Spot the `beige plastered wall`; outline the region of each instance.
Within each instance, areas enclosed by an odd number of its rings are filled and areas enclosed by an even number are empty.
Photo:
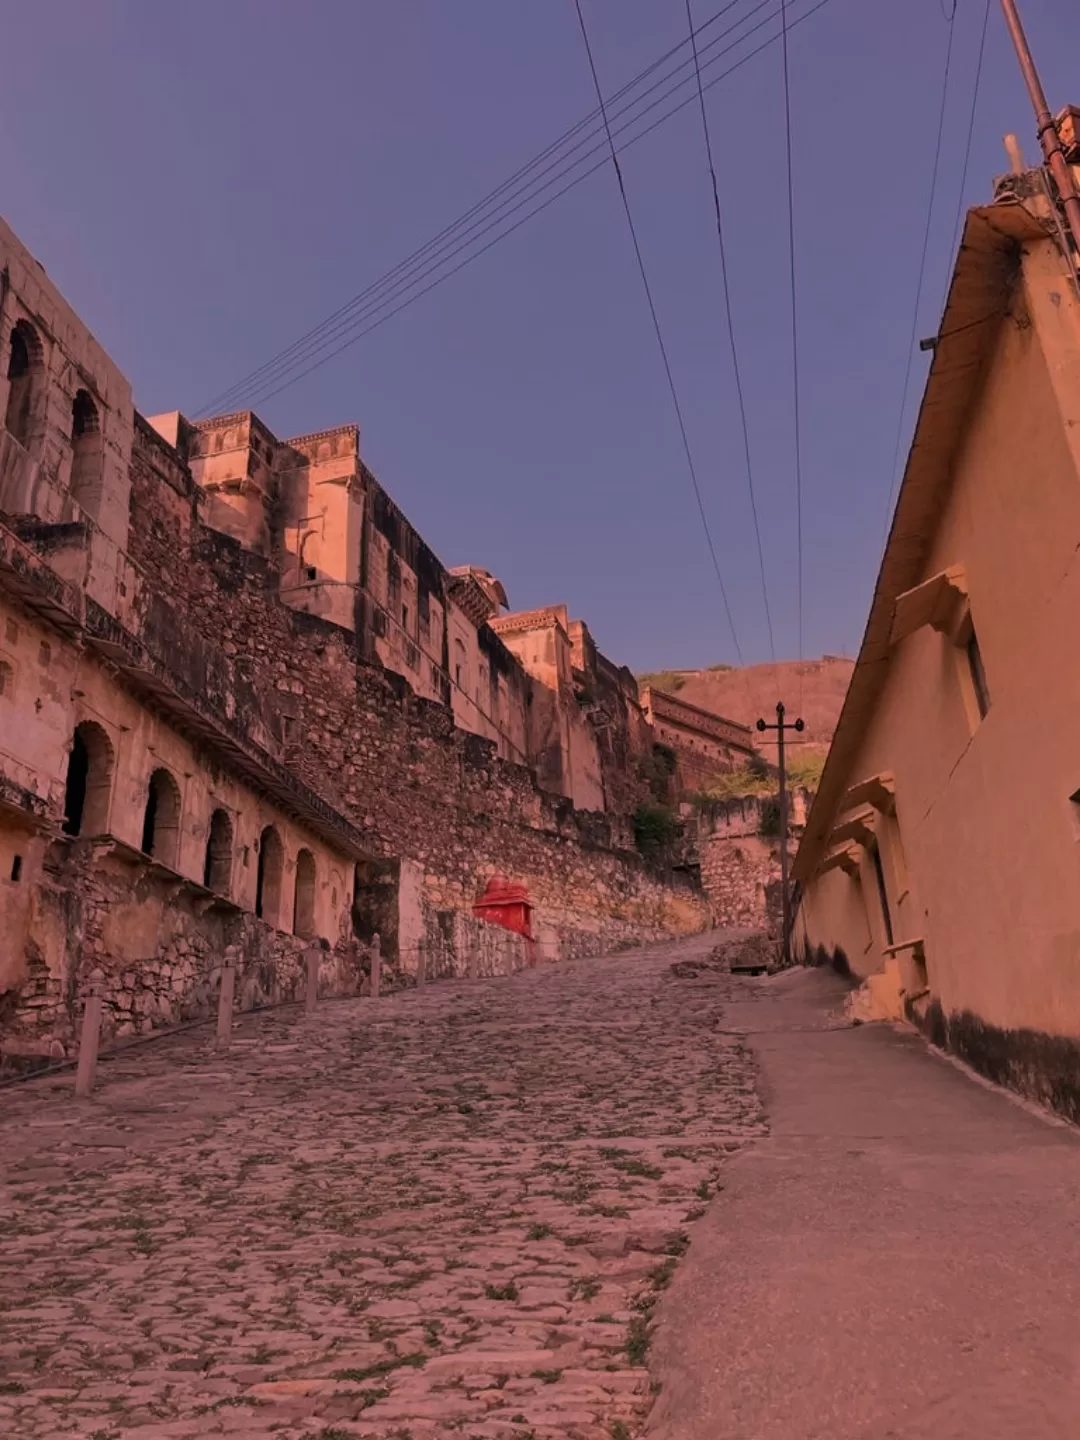
[[[924,938],[929,987],[946,1012],[969,1010],[993,1025],[1064,1034],[1080,1033],[1080,814],[1070,798],[1080,787],[1080,328],[1076,299],[1053,246],[1044,244],[1027,253],[1012,313],[1000,326],[984,389],[977,397],[951,489],[921,580],[957,563],[966,568],[971,610],[991,698],[990,712],[980,722],[962,653],[944,634],[924,627],[892,649],[880,698],[848,777],[849,785],[885,770],[895,774],[896,813],[881,842],[896,940]],[[875,877],[863,850],[859,876],[834,869],[808,883],[800,919],[809,944],[841,947],[859,975],[879,970],[886,959]]]

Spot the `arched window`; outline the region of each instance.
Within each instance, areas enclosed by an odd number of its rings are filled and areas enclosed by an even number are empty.
[[[103,834],[107,832],[114,760],[113,746],[101,725],[87,721],[79,724],[74,733],[66,777],[64,833],[73,836]]]
[[[230,817],[224,809],[218,808],[213,812],[208,833],[204,865],[204,884],[206,888],[220,895],[228,896],[230,892],[233,842],[233,829]]]
[[[32,413],[39,380],[44,368],[41,342],[34,328],[26,320],[19,320],[12,331],[10,338],[10,353],[7,374],[9,387],[5,418],[5,427],[19,443],[26,447],[30,438],[33,417]]]
[[[468,692],[468,670],[466,650],[463,642],[459,639],[454,640],[454,683],[460,690]]]
[[[73,499],[84,509],[94,508],[100,497],[103,468],[103,442],[98,411],[89,393],[83,388],[76,392],[72,410],[72,460],[70,491]]]
[[[177,861],[179,844],[181,799],[177,782],[167,769],[157,768],[150,775],[144,819],[141,848],[144,853],[175,869]]]
[[[281,904],[281,896],[284,861],[284,850],[278,833],[273,826],[267,826],[262,832],[259,843],[255,914],[274,926],[279,925]]]
[[[304,938],[313,938],[315,934],[315,907],[316,869],[314,857],[308,849],[300,849],[297,855],[294,900],[293,933]]]

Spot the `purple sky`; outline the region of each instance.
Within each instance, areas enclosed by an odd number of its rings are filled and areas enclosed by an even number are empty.
[[[139,409],[196,411],[429,238],[594,107],[594,95],[572,0],[353,0],[189,0],[182,6],[127,0],[36,0],[4,14],[5,81],[0,90],[0,202],[6,217],[131,379]],[[478,563],[501,575],[515,609],[565,600],[610,656],[638,668],[701,665],[734,658],[611,168],[605,167],[489,253],[319,371],[256,408],[279,436],[358,420],[365,459],[447,564]],[[880,545],[925,216],[950,0],[832,0],[791,34],[797,255],[803,372],[805,653],[853,652],[861,633]],[[628,152],[622,162],[746,659],[769,658],[698,114],[691,105]],[[778,655],[797,654],[787,232],[780,47],[774,44],[707,95],[723,201]],[[918,335],[935,330],[953,228],[984,0],[959,0],[941,179]],[[606,94],[687,35],[684,0],[584,0],[593,48]],[[1005,163],[999,137],[1012,128],[1034,159],[1033,121],[994,0],[966,201],[982,202]],[[1080,9],[1073,0],[1023,0],[1026,23],[1053,107],[1079,99]],[[916,354],[908,412],[913,417],[927,362]],[[693,0],[698,24],[722,8],[725,0]],[[739,0],[731,20],[758,2]]]

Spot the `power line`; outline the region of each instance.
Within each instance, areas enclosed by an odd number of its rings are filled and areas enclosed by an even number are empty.
[[[687,19],[693,56],[708,168],[710,176],[719,249],[722,284],[726,321],[730,344],[745,457],[747,478],[771,657],[774,662],[776,655],[754,481],[747,419],[738,349],[734,328],[727,261],[721,209],[707,113],[692,14],[692,0],[686,0]]]
[[[990,11],[991,0],[985,0],[985,4],[981,30],[967,134],[953,231],[946,272],[945,289],[940,308],[943,313],[948,286],[951,264],[956,252],[963,214],[963,206],[975,125]]]
[[[725,612],[740,665],[744,662],[703,501],[681,406],[648,277],[614,141],[607,118],[607,114],[580,0],[574,0],[588,61],[604,122],[611,158],[615,171],[622,203],[632,240],[636,258],[677,419],[699,513],[719,585]]]
[[[887,536],[892,503],[897,483],[897,476],[919,315],[932,223],[933,212],[940,172],[940,164],[955,25],[956,4],[947,22],[948,30],[933,168],[918,274],[915,301],[908,347],[899,417],[881,543],[883,549]]]
[[[802,503],[802,461],[797,306],[792,143],[787,8],[788,0],[782,0],[782,53],[785,125],[789,255],[794,434],[797,550],[797,615],[798,651],[800,662],[804,655],[803,622],[803,532]],[[800,671],[800,709],[802,693],[802,680]]]
[[[467,224],[473,217],[488,209],[492,203],[581,132],[588,130],[601,115],[597,107],[537,154],[518,170],[431,239],[353,297],[324,320],[226,390],[215,396],[204,409],[226,402],[231,395],[291,356],[308,342],[394,279],[414,268],[415,263],[444,247],[439,244]],[[609,106],[621,99],[688,43],[684,41],[671,48],[636,75],[609,98]],[[705,31],[743,0],[730,0],[701,25],[700,32]],[[591,137],[587,136],[563,154],[563,160]],[[685,61],[662,78],[669,79],[690,62]],[[645,96],[655,89],[655,85],[644,91]],[[540,174],[547,173],[548,165]]]
[[[488,225],[470,240],[407,280],[398,280],[396,293],[389,293],[368,307],[367,311],[344,318],[314,346],[284,362],[275,373],[268,374],[248,390],[242,381],[218,398],[238,405],[241,398],[251,404],[269,399],[338,355],[390,318],[468,265],[607,163],[607,156],[587,168],[473,252],[441,274],[436,272],[504,222],[536,196],[551,187],[607,145],[602,142],[574,161],[533,193],[518,201],[508,213]],[[619,150],[624,150],[646,136],[697,98],[696,92],[672,105],[647,125],[625,140]],[[779,38],[775,35],[764,40],[704,85],[706,92],[747,63]],[[660,105],[686,82],[679,80],[641,112],[614,129],[615,134],[623,133]],[[778,16],[776,10],[718,53],[702,68],[708,68]],[[817,0],[789,25],[790,30],[823,8],[831,0]],[[315,360],[314,355],[342,335],[342,342]],[[276,362],[268,362],[264,369],[272,368]],[[371,289],[375,291],[382,282],[377,282]],[[386,311],[378,318],[374,318],[380,310]],[[305,359],[312,359],[312,363],[303,365]]]
[[[455,233],[475,229],[482,220],[478,220],[472,225],[467,225],[470,220],[490,209],[492,203],[510,189],[511,194],[506,199],[511,199],[521,191],[514,192],[513,187],[530,172],[543,165],[543,161],[557,155],[570,140],[582,131],[586,131],[585,136],[550,164],[539,171],[540,177],[547,173],[554,164],[559,164],[583,144],[587,144],[591,137],[588,133],[594,122],[599,119],[599,108],[596,108],[540,151],[493,190],[472,206],[465,213],[412,253],[349,300],[330,315],[282,350],[268,361],[210,400],[209,406],[216,406],[223,402],[228,402],[229,396],[286,360],[338,320],[345,317],[359,305],[382,289],[388,284],[421,264],[445,249]],[[683,47],[686,43],[684,39],[644,68],[609,98],[608,104],[613,105],[634,89]],[[701,30],[707,30],[729,11],[734,9],[743,0],[727,0],[726,4],[701,25]],[[689,64],[687,59],[651,87],[630,104],[635,104],[646,95],[650,94],[656,87]],[[502,209],[507,200],[504,199],[496,209]],[[731,33],[732,26],[722,34]],[[762,0],[763,4],[769,0]]]
[[[606,141],[602,140],[600,144],[569,166],[559,175],[544,184],[536,194],[548,188],[600,150],[605,152],[604,157],[564,185],[546,200],[535,206],[518,220],[496,235],[479,249],[467,255],[448,271],[438,275],[412,294],[406,293],[427,276],[438,270],[440,264],[453,259],[455,254],[468,249],[468,244],[460,246],[458,250],[446,257],[446,261],[437,263],[405,285],[404,291],[398,292],[405,296],[386,313],[376,320],[370,318],[396,297],[390,296],[377,304],[365,315],[356,316],[343,327],[345,332],[353,331],[341,343],[328,353],[315,360],[297,373],[286,378],[274,388],[257,391],[250,396],[248,403],[253,404],[269,399],[338,355],[397,313],[406,308],[445,280],[450,278],[478,258],[502,239],[506,238],[527,221],[545,209],[556,200],[589,176],[605,166],[608,158]],[[695,93],[689,97],[678,102],[639,132],[631,136],[620,148],[624,150],[653,131],[666,120],[697,98]],[[713,78],[704,88],[708,90],[760,53],[780,36],[776,35],[761,43],[735,63]],[[614,130],[614,134],[620,134],[643,116],[662,102],[666,95],[660,97],[650,105],[639,115]],[[735,48],[750,34],[759,29],[771,19],[775,19],[778,11],[754,27],[746,34],[719,53],[724,54]],[[818,0],[798,20],[806,19],[830,1]],[[498,222],[487,227],[474,239],[479,240],[487,230],[496,229]],[[516,211],[523,207],[531,197],[527,197],[512,208]],[[371,319],[370,323],[358,330],[354,329],[366,319]],[[679,82],[666,93],[669,94],[680,88],[683,82]],[[504,215],[501,220],[509,219],[509,215]],[[271,385],[276,377],[270,377]],[[338,333],[342,332],[342,327],[338,327]]]
[[[387,283],[375,282],[370,295],[363,294],[347,306],[333,324],[316,327],[305,342],[297,342],[289,356],[280,362],[268,362],[253,391],[242,383],[225,393],[214,405],[237,394],[258,394],[286,374],[368,319],[456,257],[573,170],[594,155],[607,150],[602,130],[584,136],[536,173],[526,184],[510,190],[496,205],[464,227],[448,227],[449,237],[394,277],[392,273]],[[617,127],[616,134],[626,130],[688,82],[684,79],[668,86],[658,98]],[[616,112],[616,118],[625,115],[690,63],[685,61]],[[748,13],[711,40],[705,49],[712,49],[757,12],[772,4],[774,0],[759,0]],[[713,64],[770,22],[767,16],[717,53],[708,64]],[[571,156],[599,135],[599,142],[568,165]],[[553,170],[557,172],[543,184],[537,183]],[[719,14],[727,12],[737,0],[731,0]]]

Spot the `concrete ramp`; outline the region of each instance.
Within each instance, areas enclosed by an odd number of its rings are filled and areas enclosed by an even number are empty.
[[[691,1249],[659,1311],[651,1364],[663,1388],[646,1432],[650,1440],[1007,1440],[1055,1440],[1080,1435],[1080,1148],[1074,1130],[1045,1120],[928,1051],[916,1036],[887,1026],[849,1026],[842,1017],[846,986],[827,973],[795,972],[746,985],[746,998],[725,1008],[724,1027],[745,1028],[759,1059],[771,1135],[743,1152],[725,1169],[724,1189],[694,1228]]]

